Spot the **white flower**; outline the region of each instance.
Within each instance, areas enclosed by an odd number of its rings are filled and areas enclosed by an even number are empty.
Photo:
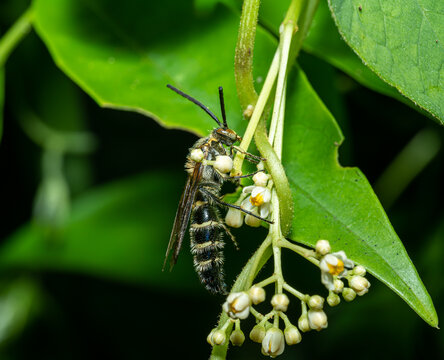
[[[310,328],[319,331],[322,329],[327,328],[328,324],[327,317],[324,311],[322,310],[309,310],[308,313],[308,319]]]
[[[341,251],[329,254],[322,257],[320,262],[321,276],[321,280],[328,290],[335,290],[334,281],[334,277],[344,277],[347,273],[347,269],[352,269],[354,265],[353,261],[348,259],[344,251]]]
[[[251,302],[249,295],[245,292],[238,292],[229,294],[226,301],[223,305],[223,309],[231,318],[236,319],[246,319],[249,314]]]
[[[241,204],[242,208],[255,214],[263,218],[267,218],[269,216],[271,207],[270,200],[271,202],[271,192],[268,188],[261,186],[252,185],[244,188],[242,193],[250,194]],[[261,220],[252,216],[247,214],[245,220],[246,224],[250,226],[260,226]]]
[[[283,332],[279,328],[273,327],[266,332],[265,336],[262,341],[262,352],[264,355],[268,355],[273,358],[283,353],[285,346],[285,341]]]
[[[355,291],[357,295],[361,296],[367,293],[370,286],[370,283],[365,277],[357,275],[351,278],[349,282],[349,286]]]

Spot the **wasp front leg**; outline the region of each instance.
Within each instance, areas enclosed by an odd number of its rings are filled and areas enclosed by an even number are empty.
[[[266,161],[266,158],[263,158],[259,156],[252,154],[244,150],[237,146],[233,145],[230,148],[230,155],[232,155],[233,149],[240,153],[245,155],[246,160],[247,160],[255,164],[257,164],[261,161]]]

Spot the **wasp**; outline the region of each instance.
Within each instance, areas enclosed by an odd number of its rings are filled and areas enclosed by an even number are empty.
[[[164,269],[170,255],[170,270],[176,264],[187,227],[190,221],[189,229],[194,266],[201,282],[209,292],[216,294],[226,294],[223,270],[223,260],[224,234],[227,234],[235,241],[222,219],[218,208],[223,206],[235,208],[269,223],[273,223],[235,205],[225,202],[220,199],[221,188],[225,180],[236,180],[242,177],[248,177],[255,174],[244,175],[231,177],[221,173],[207,163],[215,160],[217,156],[227,155],[233,158],[233,149],[243,152],[249,160],[257,163],[260,159],[265,160],[236,148],[234,144],[242,139],[232,129],[228,128],[226,117],[223,92],[223,88],[219,86],[219,97],[223,123],[202,103],[173,86],[168,84],[167,87],[195,104],[205,111],[218,125],[209,136],[199,139],[189,150],[185,166],[185,170],[188,174],[186,185],[179,203],[164,262]],[[190,154],[194,149],[200,149],[203,154],[203,161],[194,161]]]

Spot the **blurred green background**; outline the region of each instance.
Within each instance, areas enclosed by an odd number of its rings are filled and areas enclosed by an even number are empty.
[[[173,273],[161,272],[163,258],[178,201],[186,178],[183,168],[184,158],[197,136],[182,131],[165,129],[144,115],[101,108],[56,67],[40,39],[32,31],[9,59],[6,67],[4,133],[0,149],[2,217],[0,229],[0,359],[125,359],[194,357],[207,358],[211,349],[204,339],[216,323],[223,298],[209,295],[199,283],[186,244]],[[442,128],[405,105],[361,87],[347,76],[316,58],[302,52],[300,63],[318,93],[340,124],[347,139],[340,150],[340,164],[358,166],[374,185],[393,160],[417,134],[427,134],[426,140],[413,143],[417,152],[426,151],[432,138],[437,147],[444,139]],[[427,351],[436,358],[444,358],[444,337],[440,331],[429,327],[398,297],[371,277],[372,285],[370,293],[354,302],[327,309],[329,330],[304,334],[302,343],[286,350],[280,358],[324,358],[333,352],[364,359],[383,358],[417,359]],[[383,183],[376,189],[387,212],[434,301],[439,317],[444,316],[444,267],[441,262],[444,257],[444,151],[440,148],[430,162],[399,196],[392,200]],[[264,229],[242,229],[234,230],[241,248],[238,252],[228,242],[225,253],[228,285],[232,282],[265,234]],[[287,279],[303,290],[322,293],[318,271],[302,260],[294,261],[294,254],[286,254],[283,261]],[[4,33],[27,6],[26,0],[0,2],[0,34]],[[230,348],[228,359],[260,359],[260,346],[247,340],[241,348]],[[71,138],[81,148],[61,156],[47,141],[43,147],[37,139]],[[299,307],[292,303],[288,316],[298,317]],[[248,333],[251,323],[243,329]]]

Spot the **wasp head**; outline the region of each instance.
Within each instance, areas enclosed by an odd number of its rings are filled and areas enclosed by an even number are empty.
[[[236,132],[228,128],[224,128],[222,127],[213,130],[213,137],[215,138],[222,143],[228,146],[232,145],[236,142],[241,140],[241,137],[236,134]]]

